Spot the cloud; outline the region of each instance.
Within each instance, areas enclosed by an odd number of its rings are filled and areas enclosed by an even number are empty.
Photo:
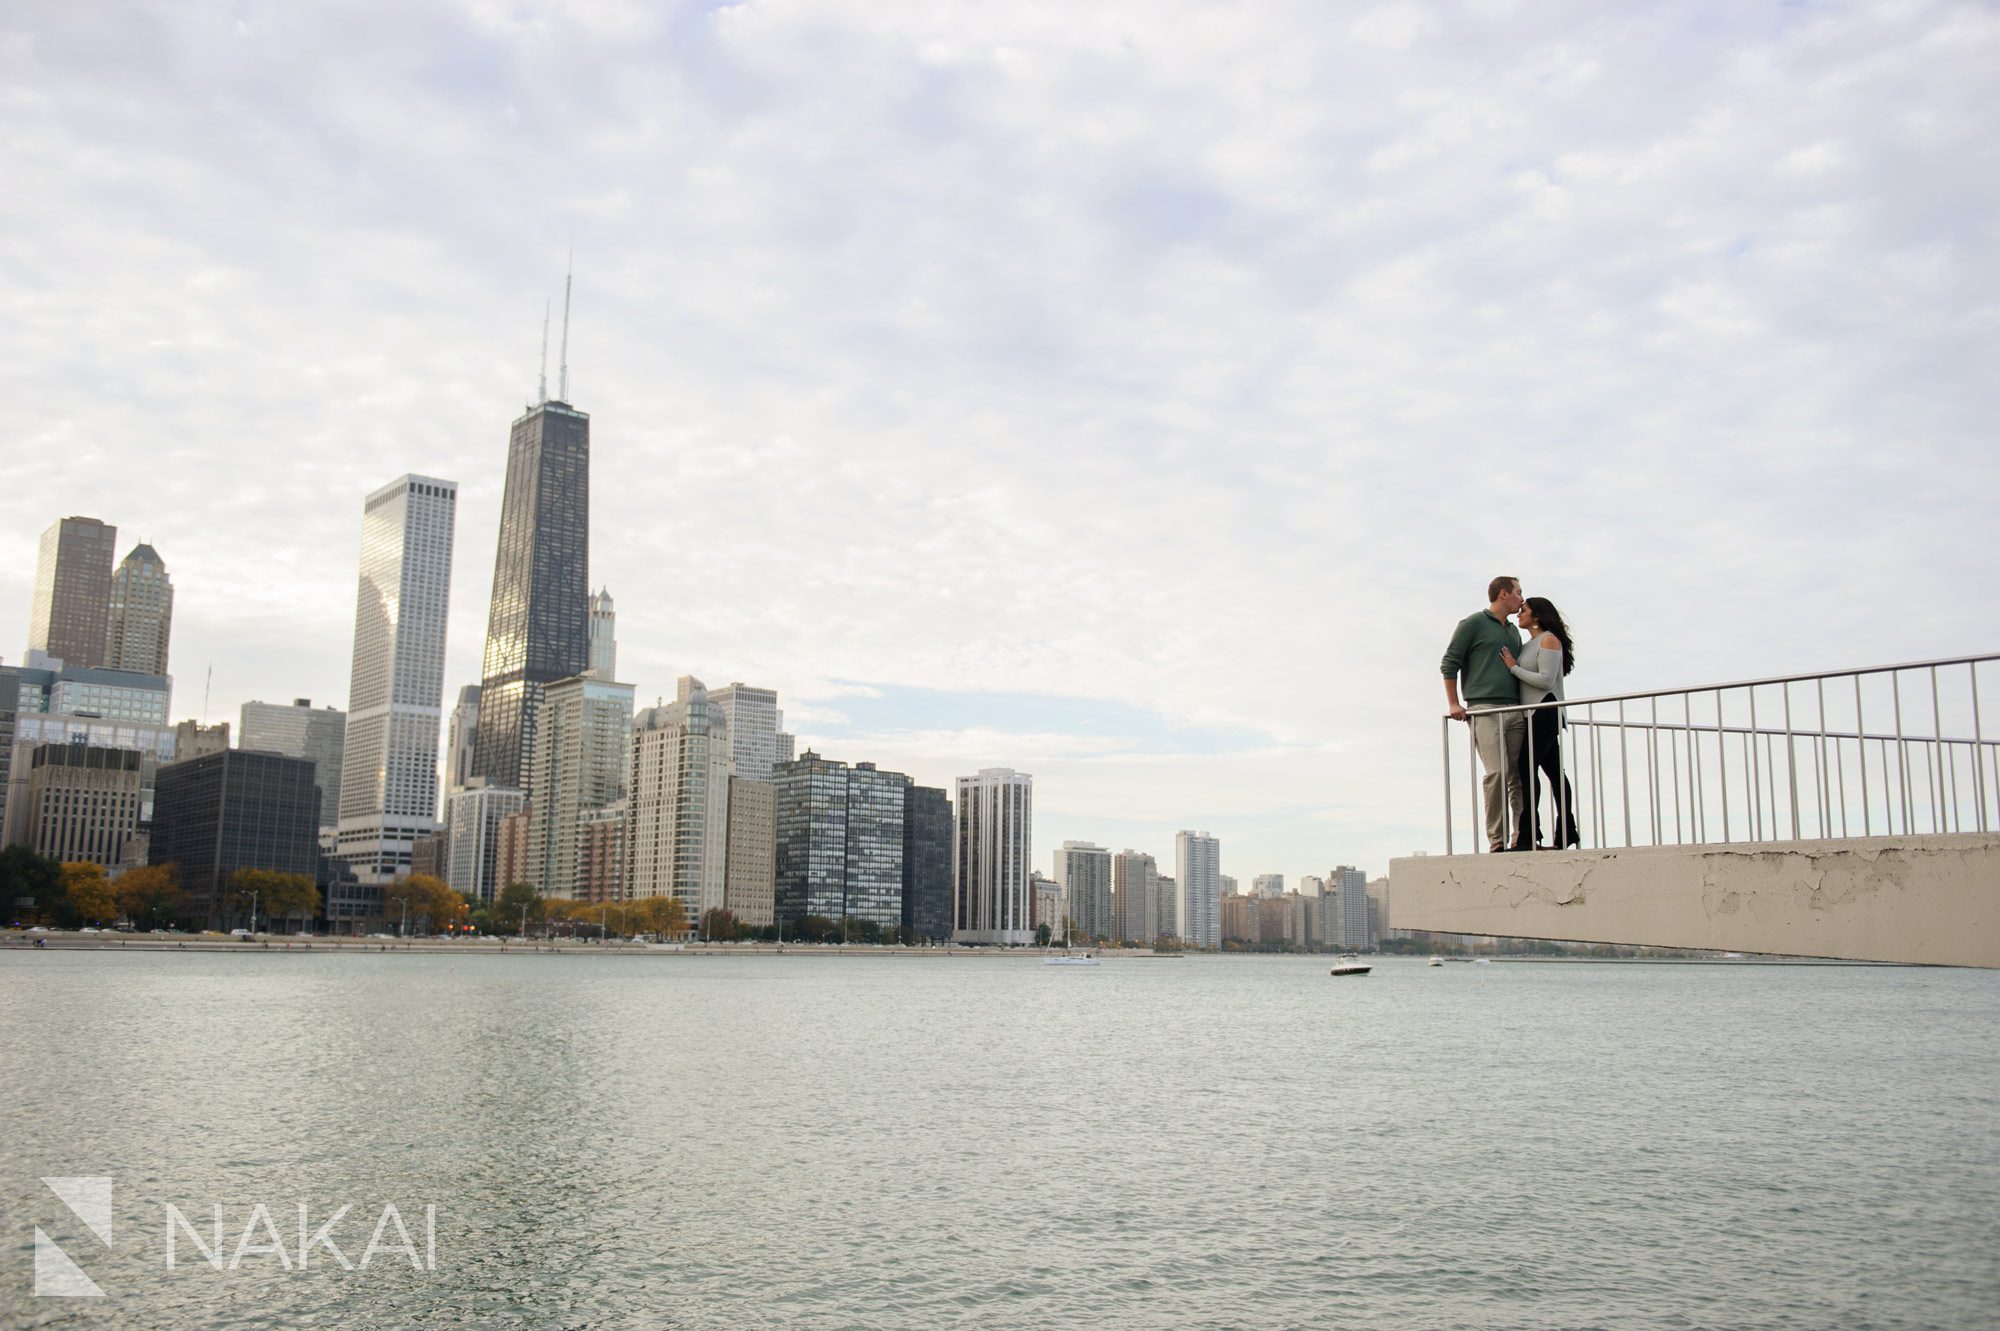
[[[1311,5],[448,4],[359,9],[129,4],[115,25],[76,7],[16,6],[0,22],[8,222],[0,236],[0,368],[16,413],[0,467],[0,601],[26,620],[36,534],[61,513],[94,513],[157,545],[177,581],[175,661],[185,711],[209,662],[218,717],[247,697],[344,699],[361,496],[406,470],[462,482],[448,678],[477,676],[508,423],[534,389],[542,307],[574,242],[573,396],[594,422],[593,579],[618,596],[622,671],[649,698],[682,673],[775,685],[794,718],[848,722],[891,761],[945,771],[1033,756],[1047,829],[1212,823],[1245,871],[1313,872],[1436,844],[1437,653],[1492,571],[1516,571],[1561,603],[1580,633],[1579,691],[1610,691],[1976,649],[2000,577],[1965,551],[1995,522],[1996,301],[1992,91],[2000,18],[1978,6],[1382,6],[1336,24]],[[1057,726],[857,720],[852,681],[882,692],[1059,697],[1261,740],[1230,753],[1105,750],[1074,709]]]

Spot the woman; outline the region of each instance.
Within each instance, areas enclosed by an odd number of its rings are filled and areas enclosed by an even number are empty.
[[[1543,596],[1526,598],[1516,621],[1527,636],[1518,661],[1508,648],[1499,649],[1503,662],[1520,683],[1519,702],[1531,705],[1564,698],[1563,678],[1574,668],[1574,652],[1568,630],[1557,608]],[[1561,708],[1543,707],[1531,713],[1530,739],[1521,750],[1520,775],[1531,816],[1523,819],[1513,850],[1538,848],[1541,832],[1536,768],[1547,778],[1551,792],[1553,813],[1558,823],[1555,844],[1559,848],[1579,845],[1570,784],[1563,775],[1560,758]]]

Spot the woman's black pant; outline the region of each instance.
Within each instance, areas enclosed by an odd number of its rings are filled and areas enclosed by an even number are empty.
[[[1522,745],[1518,772],[1529,812],[1517,833],[1515,849],[1528,849],[1540,841],[1542,836],[1537,779],[1537,768],[1550,787],[1555,816],[1560,826],[1553,845],[1560,847],[1576,844],[1578,840],[1572,789],[1563,772],[1560,755],[1561,715],[1557,707],[1545,707],[1530,713],[1529,736]]]

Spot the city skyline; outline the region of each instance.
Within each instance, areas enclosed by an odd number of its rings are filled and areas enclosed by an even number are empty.
[[[951,16],[718,14],[496,25],[417,4],[395,20],[403,39],[478,58],[393,74],[323,15],[237,30],[200,13],[155,17],[123,63],[107,63],[87,15],[13,14],[0,70],[29,96],[10,155],[20,282],[1,297],[0,362],[43,403],[0,467],[0,659],[21,662],[39,533],[65,514],[92,514],[155,545],[173,568],[176,715],[223,721],[251,699],[345,698],[354,503],[385,475],[450,475],[464,482],[445,688],[477,682],[505,465],[496,424],[533,402],[543,306],[576,239],[575,389],[595,418],[592,583],[618,596],[621,674],[649,701],[683,674],[776,689],[801,746],[943,787],[988,764],[1034,773],[1037,847],[1081,838],[1167,857],[1179,828],[1211,828],[1235,877],[1317,874],[1439,845],[1436,654],[1494,572],[1559,602],[1579,634],[1574,696],[1976,650],[2000,575],[1964,547],[1993,521],[2000,466],[1990,448],[1994,182],[1980,172],[1991,19],[1922,3],[1896,11],[1382,9],[1340,20],[1276,9],[1219,17],[1105,8],[1097,35],[996,12],[969,36]],[[1897,606],[1894,647],[1845,646],[1829,629],[1861,603]],[[563,178],[539,208],[495,213],[494,180]],[[361,85],[269,77],[336,52]],[[116,180],[69,168],[104,150],[133,165]],[[598,68],[590,93],[543,76],[552,65]],[[1662,645],[1662,596],[1685,608]]]

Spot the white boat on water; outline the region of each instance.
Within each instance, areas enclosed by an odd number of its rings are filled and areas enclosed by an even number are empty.
[[[1336,977],[1368,975],[1371,971],[1372,966],[1359,960],[1357,956],[1349,955],[1338,959],[1329,974]]]
[[[1440,956],[1433,955],[1428,958],[1427,965],[1431,967],[1442,967],[1443,961]]]
[[[1080,956],[1068,955],[1052,955],[1045,957],[1044,964],[1050,966],[1096,966],[1101,963],[1091,954],[1085,954]]]

